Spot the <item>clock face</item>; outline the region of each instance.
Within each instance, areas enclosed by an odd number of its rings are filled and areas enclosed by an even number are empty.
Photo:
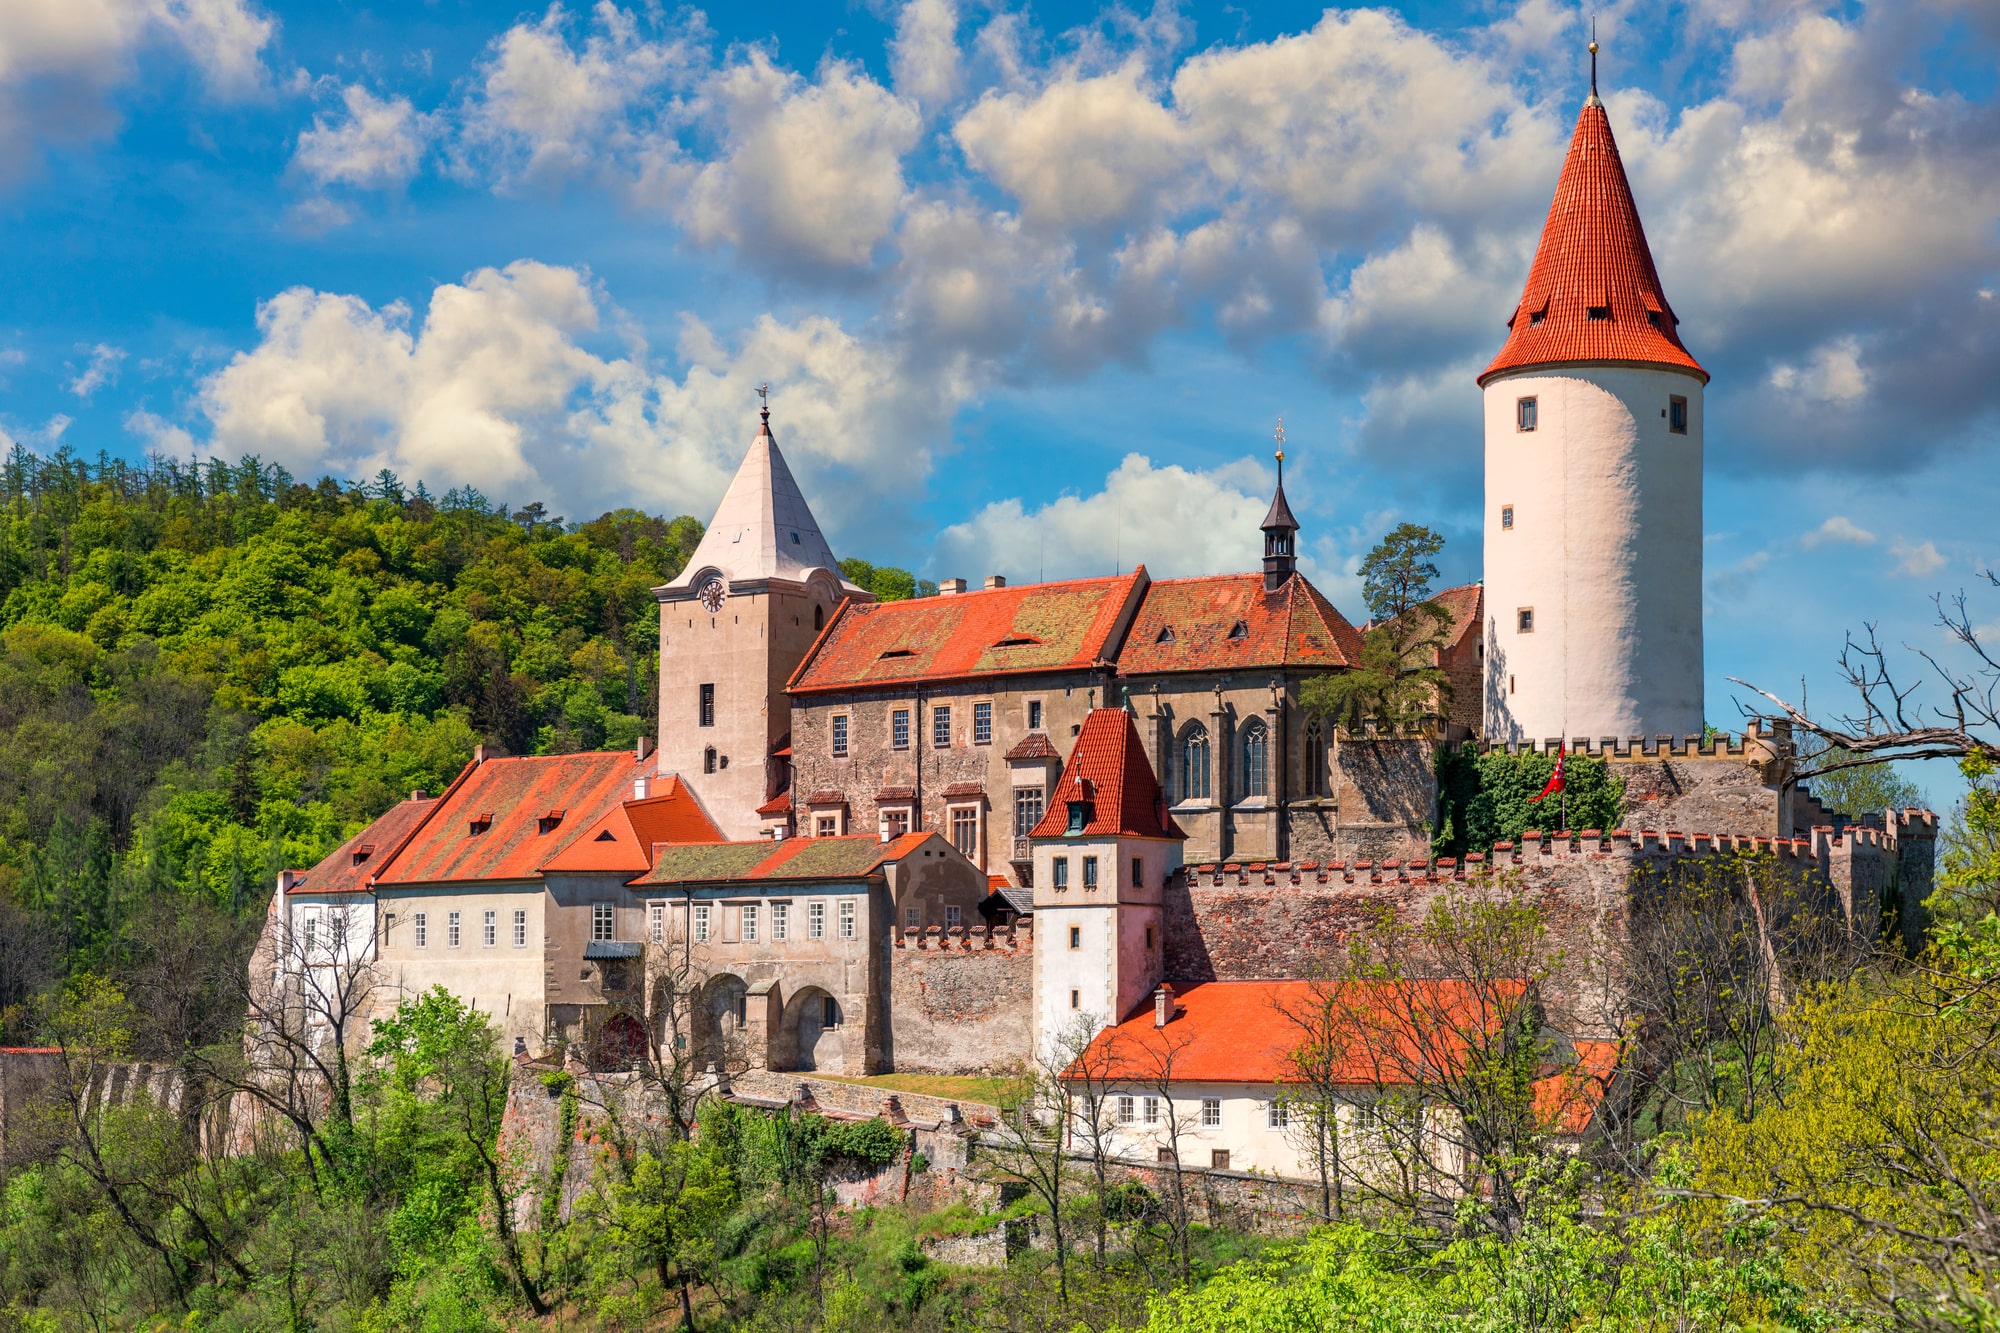
[[[701,587],[698,592],[698,599],[702,607],[711,613],[719,611],[727,594],[721,577],[711,577]]]

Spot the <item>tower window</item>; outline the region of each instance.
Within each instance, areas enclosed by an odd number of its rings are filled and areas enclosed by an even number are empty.
[[[702,727],[713,727],[715,723],[715,686],[712,682],[699,685],[698,716],[698,725]]]
[[[1506,505],[1501,508],[1501,529],[1506,530],[1512,530],[1514,526],[1514,506]]]
[[[1072,926],[1069,929],[1069,948],[1073,950],[1081,948],[1081,932],[1080,927]]]
[[[1082,883],[1085,890],[1095,890],[1099,884],[1099,857],[1086,855],[1082,859]]]
[[[1546,316],[1546,310],[1537,310],[1530,313],[1530,327],[1537,327],[1543,323]]]
[[[703,772],[711,775],[717,771],[717,753],[714,747],[705,747],[703,754]]]
[[[1144,879],[1143,870],[1143,860],[1139,857],[1132,857],[1131,862],[1131,885],[1135,888],[1142,888]],[[1149,943],[1151,934],[1151,926],[1148,929]]]
[[[1052,859],[1052,872],[1051,887],[1056,891],[1066,891],[1069,886],[1069,866],[1068,857],[1058,856]]]
[[[1043,723],[1043,705],[1041,700],[1029,700],[1026,706],[1027,729],[1031,731],[1038,731],[1042,729]]]
[[[844,715],[837,715],[831,719],[831,751],[833,757],[847,757],[849,750],[849,718]]]
[[[824,607],[820,605],[816,604],[814,610],[814,627],[816,632],[822,630],[824,626]]]
[[[1510,673],[1509,678],[1508,692],[1511,697],[1515,692],[1515,676]]]
[[[1072,988],[1070,992],[1070,1009],[1075,1010],[1080,1008],[1080,990]]]
[[[1598,322],[1609,321],[1611,315],[1609,306],[1592,306],[1587,308],[1587,320],[1591,322]]]
[[[1526,396],[1517,399],[1517,431],[1522,432],[1532,432],[1537,429],[1538,411],[1538,399],[1533,396]]]
[[[1531,633],[1534,629],[1534,612],[1532,607],[1517,609],[1517,630],[1521,633]]]
[[[1648,323],[1654,328],[1658,329],[1663,327],[1663,318],[1661,312],[1656,310],[1648,310],[1647,315]]]
[[[1668,414],[1670,433],[1686,434],[1688,430],[1688,407],[1687,398],[1680,396],[1671,396],[1669,402]]]

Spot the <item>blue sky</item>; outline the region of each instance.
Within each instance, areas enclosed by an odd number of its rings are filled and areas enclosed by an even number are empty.
[[[754,385],[769,380],[777,432],[840,550],[945,576],[1089,574],[1140,561],[1162,574],[1250,567],[1269,484],[1272,422],[1286,419],[1290,490],[1316,580],[1359,620],[1354,562],[1390,524],[1413,518],[1448,534],[1447,575],[1478,576],[1478,370],[1502,340],[1586,83],[1587,14],[1555,0],[1326,11],[1307,5],[1109,7],[944,0],[719,8],[285,5],[249,0],[0,0],[0,438],[85,452],[255,453],[305,475],[397,473],[583,517],[620,505],[707,516],[753,424]],[[1893,642],[1938,646],[1931,602],[2000,560],[2000,96],[2000,13],[1988,0],[1627,2],[1598,9],[1605,96],[1682,334],[1709,370],[1706,552],[1711,720],[1735,725],[1733,675],[1833,702],[1841,637],[1871,621]],[[1975,617],[2000,631],[2000,596],[1974,594]]]

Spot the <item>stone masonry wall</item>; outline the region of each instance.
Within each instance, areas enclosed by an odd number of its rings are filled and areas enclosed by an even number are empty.
[[[888,1067],[896,1071],[950,1074],[992,1074],[1024,1064],[1032,1053],[1033,943],[1031,918],[1006,931],[951,929],[906,930],[895,939],[888,963]]]

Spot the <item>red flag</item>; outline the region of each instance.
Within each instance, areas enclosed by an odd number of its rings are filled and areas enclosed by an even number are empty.
[[[1539,802],[1548,796],[1563,791],[1565,786],[1564,767],[1566,748],[1566,740],[1559,751],[1553,772],[1547,783],[1538,795],[1530,799],[1531,803]]]

